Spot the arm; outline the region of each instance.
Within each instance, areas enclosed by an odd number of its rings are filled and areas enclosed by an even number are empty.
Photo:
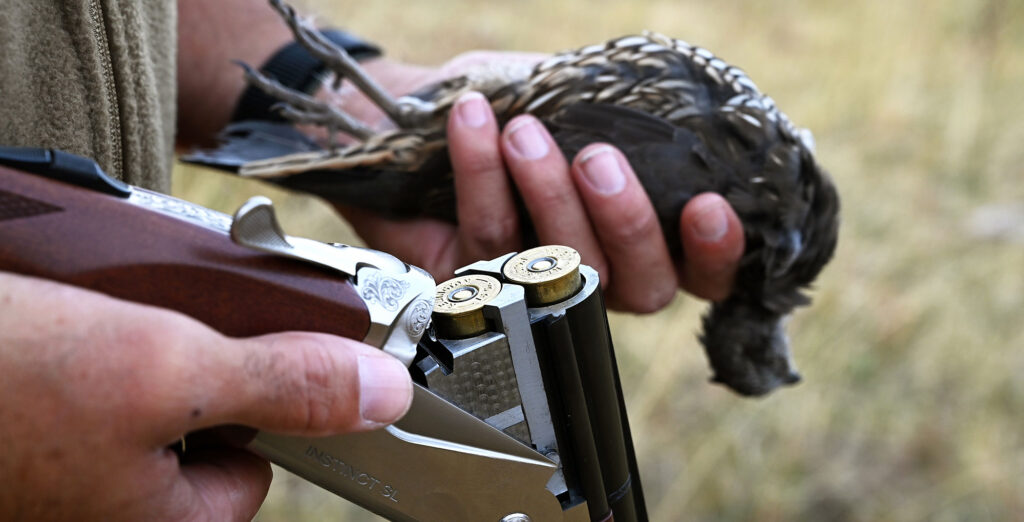
[[[178,146],[187,146],[208,141],[227,124],[236,102],[244,87],[244,81],[238,69],[231,64],[231,60],[241,60],[259,65],[293,37],[288,30],[260,0],[223,0],[216,2],[200,0],[178,0],[178,50],[177,59],[178,81]]]
[[[245,86],[242,71],[231,63],[235,60],[257,65],[263,63],[277,50],[292,40],[291,32],[262,0],[226,0],[215,2],[200,0],[178,0],[179,15],[178,26],[178,146],[185,147],[210,143],[216,133],[226,125]],[[432,68],[400,63],[383,58],[365,61],[362,65],[393,92],[406,92],[436,79],[438,71]],[[366,98],[349,90],[345,106],[358,118],[365,121],[378,121],[382,115]],[[334,98],[337,94],[324,89],[319,96]]]

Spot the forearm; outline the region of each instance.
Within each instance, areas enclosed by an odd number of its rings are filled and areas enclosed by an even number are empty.
[[[230,64],[232,60],[239,60],[255,66],[263,64],[279,49],[294,38],[286,25],[272,9],[259,0],[224,0],[214,3],[201,0],[178,0],[179,11],[178,94],[178,146],[185,146],[207,142],[228,123],[245,85],[241,71]],[[398,63],[383,59],[372,59],[363,63],[364,69],[394,95],[404,94],[436,76],[435,69]],[[376,126],[384,116],[367,98],[347,84],[337,92],[324,88],[316,96],[345,108],[350,115]]]
[[[180,147],[208,141],[227,124],[245,84],[240,70],[231,64],[232,59],[256,65],[263,64],[277,49],[293,39],[291,33],[272,9],[261,0],[178,0],[178,131],[177,140]]]

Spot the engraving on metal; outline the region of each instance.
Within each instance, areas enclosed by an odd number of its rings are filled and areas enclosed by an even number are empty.
[[[44,202],[9,192],[0,190],[0,221],[36,216],[54,212],[58,212],[63,210],[63,208]]]
[[[260,432],[247,447],[286,469],[390,520],[498,520],[510,513],[529,513],[535,520],[587,521],[586,509],[563,511],[558,499],[544,486],[557,467],[549,459],[414,383],[413,405],[403,419],[380,430],[309,439],[264,432]],[[494,477],[501,477],[502,487],[495,487]]]
[[[398,488],[385,482],[366,471],[358,468],[333,455],[327,451],[310,444],[305,452],[305,456],[335,473],[352,481],[360,486],[365,487],[367,491],[377,493],[392,502],[399,503]]]
[[[407,365],[411,364],[416,354],[418,343],[425,329],[422,316],[425,311],[420,308],[419,301],[429,301],[433,292],[434,284],[433,279],[425,272],[415,267],[408,267],[405,273],[397,273],[382,270],[372,266],[364,266],[358,270],[355,279],[355,287],[366,304],[370,314],[371,324],[363,342],[375,346],[396,357]]]
[[[267,197],[257,196],[249,200],[236,211],[230,230],[232,240],[241,245],[260,251],[297,259],[329,268],[350,276],[355,276],[358,269],[364,266],[374,267],[391,274],[405,274],[411,271],[409,266],[389,254],[374,250],[335,243],[329,244],[318,241],[284,234],[277,220],[271,201]]]
[[[364,299],[371,302],[378,302],[385,310],[392,311],[397,310],[404,296],[410,285],[407,281],[402,281],[389,277],[383,276],[380,272],[376,272],[370,275],[369,280],[361,282],[362,290],[361,294]]]
[[[407,315],[406,328],[409,335],[416,337],[420,337],[429,325],[431,320],[432,302],[424,299],[415,302]]]
[[[140,206],[212,229],[228,233],[231,227],[232,220],[230,216],[189,202],[143,189],[133,187],[128,202]]]
[[[425,319],[434,287],[433,278],[423,270],[406,264],[391,255],[378,251],[335,243],[331,244],[284,234],[276,218],[271,200],[258,196],[252,198],[237,211],[230,227],[231,239],[238,244],[259,251],[287,257],[334,270],[351,279],[357,291],[364,301],[370,316],[370,326],[363,342],[377,347],[410,365],[416,353],[416,346],[429,323],[429,318]],[[429,304],[423,305],[419,303],[425,300]]]

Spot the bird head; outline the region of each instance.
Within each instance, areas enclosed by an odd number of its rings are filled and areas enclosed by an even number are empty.
[[[731,129],[718,135],[728,138],[705,142],[733,181],[724,195],[744,223],[746,250],[738,268],[733,293],[723,302],[714,304],[704,322],[703,342],[715,374],[714,379],[745,395],[762,395],[779,386],[796,383],[800,379],[793,367],[782,321],[794,308],[809,304],[810,300],[804,293],[834,254],[837,242],[839,218],[839,197],[830,177],[816,162],[809,137],[794,129],[780,113],[744,106],[734,110],[719,112],[718,127]]]
[[[785,116],[763,98],[754,103],[750,101],[721,107],[695,129],[706,148],[707,161],[722,192],[743,222],[747,247],[739,269],[736,292],[781,316],[810,301],[800,291],[811,284],[833,255],[837,242],[839,218],[839,197],[830,176],[821,168],[814,157],[813,140],[809,132],[795,128]]]
[[[796,384],[801,378],[793,364],[789,348],[789,343],[783,328],[781,317],[756,305],[737,299],[731,299],[714,304],[703,322],[704,332],[701,338],[714,374],[711,380],[725,385],[738,393],[748,396],[759,396],[767,394],[779,386]]]

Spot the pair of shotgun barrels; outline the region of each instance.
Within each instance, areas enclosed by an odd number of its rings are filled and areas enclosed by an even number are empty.
[[[411,411],[397,423],[372,432],[308,438],[258,432],[248,447],[276,464],[375,513],[394,520],[519,522],[613,520],[624,522],[648,519],[597,272],[568,247],[546,246],[474,263],[456,271],[456,277],[437,286],[429,274],[380,251],[287,236],[278,224],[270,201],[257,196],[231,216],[108,178],[93,161],[57,150],[0,147],[0,270],[53,280],[185,313],[232,337],[296,330],[322,332],[361,340],[384,350],[406,363],[415,384]]]

